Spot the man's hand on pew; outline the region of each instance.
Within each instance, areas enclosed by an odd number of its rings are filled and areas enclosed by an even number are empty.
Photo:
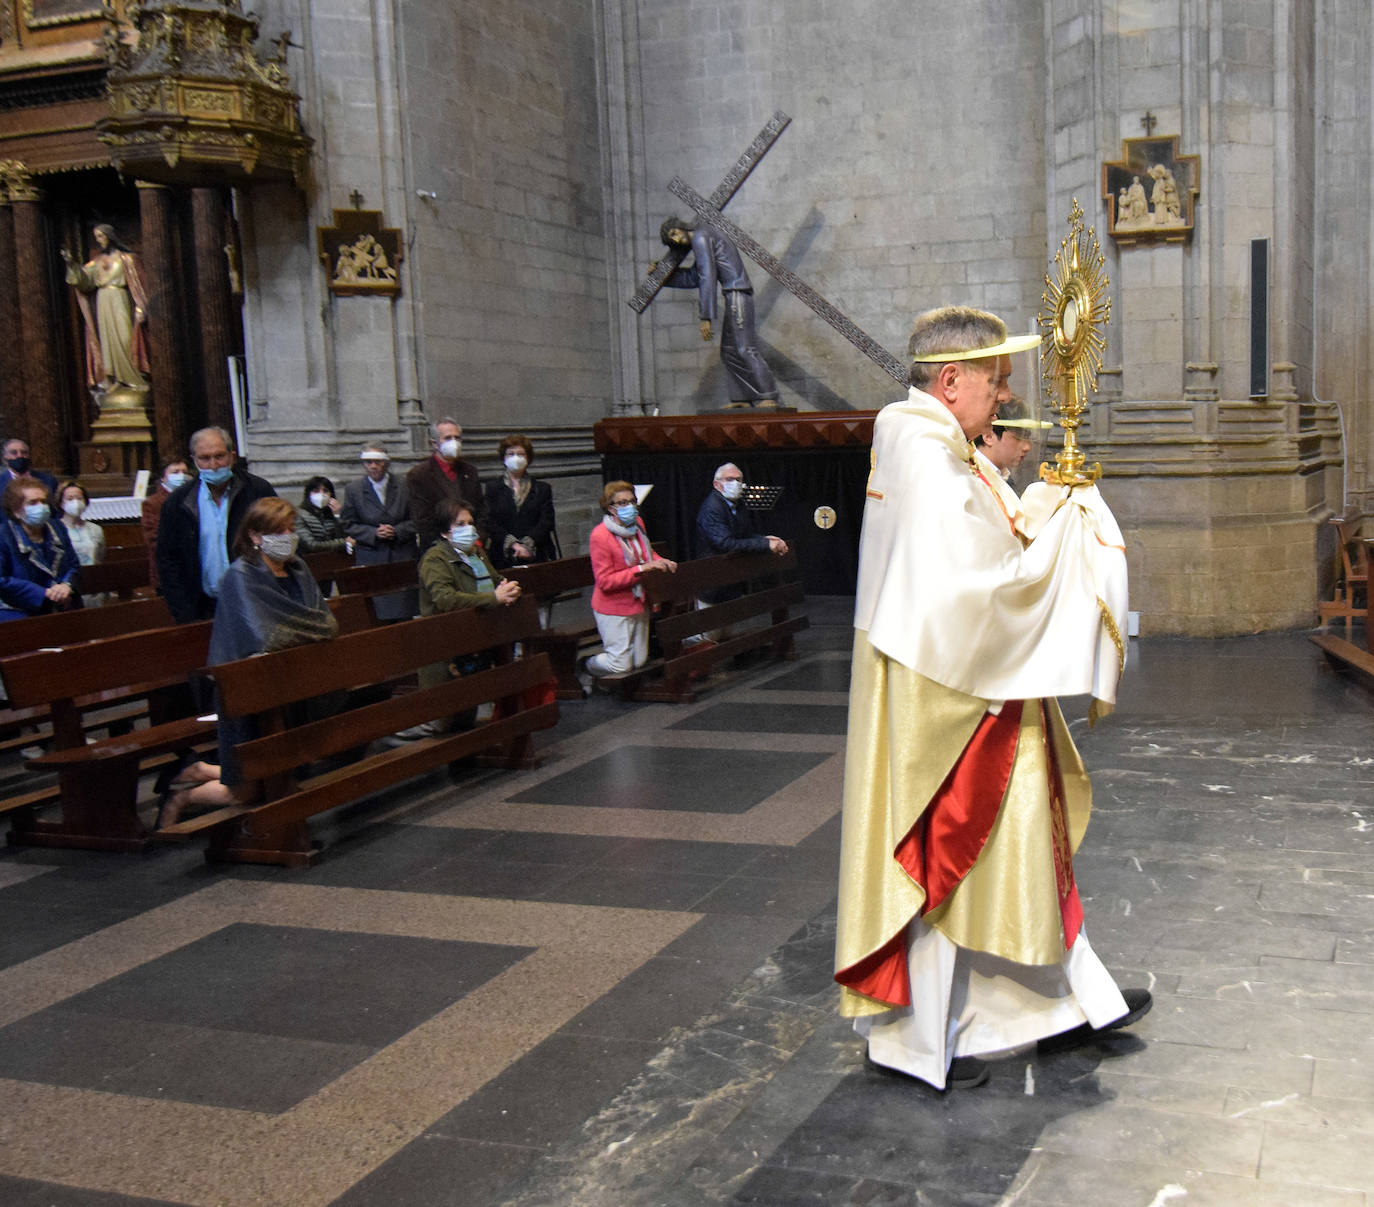
[[[776,555],[781,556],[786,555],[788,551],[788,544],[781,538],[770,534],[767,538],[769,545],[770,552]]]
[[[506,578],[495,586],[495,594],[497,602],[507,606],[513,604],[520,598],[521,590],[519,583]]]

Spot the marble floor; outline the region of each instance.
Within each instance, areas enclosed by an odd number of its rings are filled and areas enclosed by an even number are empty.
[[[713,1204],[1344,1205],[1374,1204],[1374,695],[1332,672],[1302,635],[1135,642],[1118,713],[1090,732],[1079,700],[1065,706],[1095,784],[1095,814],[1076,866],[1093,946],[1124,983],[1153,989],[1156,1009],[1134,1029],[1072,1053],[998,1061],[987,1087],[942,1095],[864,1069],[861,1045],[836,1014],[830,969],[849,637],[846,601],[814,600],[797,662],[732,670],[692,705],[633,705],[602,697],[568,705],[536,771],[438,775],[329,817],[318,831],[326,853],[313,869],[207,868],[196,847],[162,847],[142,857],[37,850],[0,852],[0,1201],[8,1207],[110,1207],[169,1203],[221,1207],[543,1207]]]

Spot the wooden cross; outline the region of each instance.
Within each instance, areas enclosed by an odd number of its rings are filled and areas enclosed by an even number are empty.
[[[909,367],[884,348],[759,244],[676,176],[668,189],[690,206],[700,219],[723,234],[741,251],[757,263],[785,288],[831,326],[855,347],[903,386],[908,384]]]
[[[362,204],[365,199],[364,195],[356,187],[349,193],[349,198],[356,210],[360,210]]]
[[[775,113],[711,194],[710,203],[716,209],[723,208],[790,122],[790,116],[779,110]],[[635,292],[627,304],[637,313],[643,312],[687,254],[690,248],[674,246],[666,249],[665,254]]]
[[[1158,119],[1147,109],[1146,113],[1139,123],[1145,128],[1147,137],[1152,136],[1154,127],[1158,124]]]
[[[701,221],[717,230],[865,355],[903,386],[908,384],[909,367],[888,351],[720,212],[767,150],[790,122],[790,116],[778,111],[708,199],[704,198],[677,176],[669,183],[669,190],[693,209]],[[690,248],[671,247],[627,304],[638,313],[642,313]]]

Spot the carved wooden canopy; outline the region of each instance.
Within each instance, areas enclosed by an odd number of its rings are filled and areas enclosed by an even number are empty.
[[[129,11],[138,38],[132,47],[122,41],[112,20],[106,34],[110,115],[96,124],[115,167],[126,176],[175,185],[246,184],[256,180],[290,178],[301,182],[312,141],[300,131],[299,96],[290,89],[285,63],[290,31],[279,37],[273,57],[261,61],[252,48],[258,37],[258,18],[241,10],[239,0],[147,0]]]

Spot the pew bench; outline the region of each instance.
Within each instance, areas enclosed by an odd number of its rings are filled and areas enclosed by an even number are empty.
[[[418,559],[407,560],[369,565],[353,565],[339,572],[334,579],[340,592],[365,596],[371,604],[379,597],[407,591],[413,592],[418,589]]]
[[[768,647],[774,660],[795,658],[794,635],[810,626],[806,615],[790,615],[790,609],[805,602],[803,588],[798,580],[795,551],[782,556],[769,553],[720,555],[678,563],[676,573],[652,573],[641,576],[646,600],[659,608],[651,627],[663,653],[636,670],[599,678],[599,684],[641,701],[690,702],[697,696],[693,681],[711,672],[720,662],[751,650]],[[740,597],[698,609],[695,602],[702,592],[737,586],[743,589]],[[720,641],[703,640],[708,633],[741,624],[750,625]]]
[[[589,554],[509,568],[501,573],[521,584],[522,594],[534,596],[542,606],[551,610],[555,602],[579,598],[595,584]],[[557,680],[556,695],[558,699],[583,699],[584,693],[576,674],[578,661],[583,652],[600,646],[600,636],[593,617],[585,617],[563,625],[547,625],[532,641],[532,648],[548,654]],[[661,556],[665,556],[666,545],[654,542],[653,549]]]
[[[581,700],[584,694],[576,673],[578,659],[582,651],[599,643],[599,634],[594,621],[585,618],[562,625],[549,625],[531,639],[531,649],[547,654],[557,681],[556,698]],[[502,573],[520,584],[523,594],[534,598],[550,609],[557,600],[578,597],[592,586],[594,582],[590,556],[585,555],[505,569]]]
[[[535,767],[531,735],[558,723],[558,704],[536,699],[553,676],[546,655],[513,658],[514,643],[526,643],[540,630],[534,599],[524,599],[511,606],[471,609],[401,622],[370,631],[210,668],[223,714],[258,717],[258,737],[235,745],[244,780],[261,784],[261,798],[252,804],[219,809],[169,825],[158,838],[173,839],[207,836],[207,860],[306,866],[319,856],[306,824],[312,816],[476,754],[499,767]],[[288,710],[315,696],[394,681],[432,663],[450,660],[488,650],[495,660],[489,669],[311,722],[291,725]],[[467,712],[490,700],[498,703],[491,718],[463,731],[442,734],[369,753],[345,765],[315,774],[313,764],[348,753],[420,723]]]
[[[110,559],[98,564],[82,566],[79,573],[79,586],[82,595],[110,594],[125,602],[133,599],[137,593],[151,594],[151,570],[147,556],[135,558],[130,557]]]
[[[139,777],[187,752],[213,750],[216,720],[184,715],[195,708],[187,682],[205,667],[213,621],[204,621],[35,651],[7,659],[0,666],[10,696],[16,703],[49,708],[53,724],[52,750],[26,762],[31,770],[56,773],[58,783],[0,801],[0,812],[13,814],[9,844],[128,851],[143,850],[149,836],[138,814]],[[108,707],[113,700],[147,699],[150,725],[94,741],[86,739],[86,714],[96,707]],[[329,601],[342,631],[356,632],[369,626],[372,618],[364,598],[342,597]],[[61,820],[49,821],[36,816],[41,805],[60,804]]]
[[[171,625],[172,619],[163,600],[150,598],[98,608],[83,608],[7,622],[0,625],[0,664],[10,657],[46,648],[63,646]],[[50,721],[47,704],[19,708],[12,701],[0,708],[0,750],[47,742],[52,733],[19,734],[19,729],[31,727],[42,729]],[[87,703],[93,706],[101,701],[93,700]]]

